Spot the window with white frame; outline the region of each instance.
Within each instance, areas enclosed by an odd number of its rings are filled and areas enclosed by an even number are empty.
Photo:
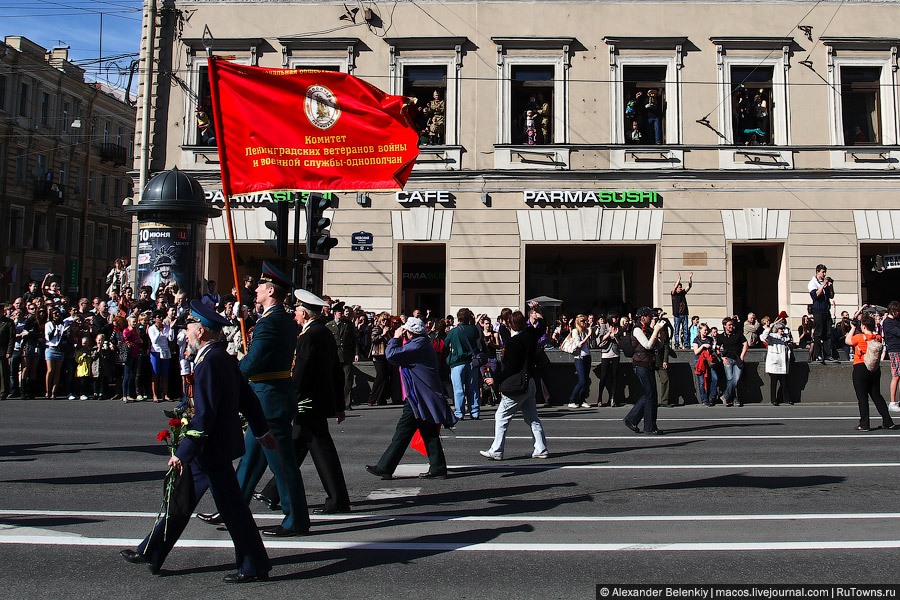
[[[502,59],[500,83],[500,121],[499,125],[500,143],[531,145],[567,143],[566,110],[567,52],[558,56],[512,56],[504,55]]]
[[[730,71],[731,92],[729,96],[731,117],[731,132],[734,145],[752,146],[759,145],[770,145],[774,143],[773,94],[773,68],[764,66],[749,67],[739,66],[731,66]]]
[[[667,67],[663,65],[624,65],[622,69],[623,89],[624,134],[626,143],[633,144],[662,144],[666,142],[666,75]]]
[[[894,79],[900,39],[822,37],[822,41],[828,51],[828,70],[829,96],[832,112],[831,138],[834,144],[839,146],[870,145],[896,145],[898,140],[898,110],[895,98],[896,93]]]
[[[418,133],[420,145],[445,145],[447,141],[447,65],[402,64],[403,85],[401,94],[406,97],[414,99],[411,114]]]
[[[190,91],[185,94],[185,138],[183,143],[188,146],[215,146],[215,133],[214,118],[208,72],[207,59],[199,55],[207,42],[203,40],[186,38],[182,40],[186,47],[187,56],[186,66],[190,73],[189,85]],[[212,40],[212,51],[230,51],[238,56],[232,62],[243,65],[258,65],[257,49],[263,40],[250,38],[224,38]]]
[[[688,38],[604,37],[609,53],[610,85],[612,115],[611,142],[615,144],[680,144],[682,139],[681,106],[681,69],[683,61],[683,50]]]

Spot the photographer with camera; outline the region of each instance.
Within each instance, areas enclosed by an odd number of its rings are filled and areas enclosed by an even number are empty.
[[[643,419],[644,423],[643,433],[659,435],[664,434],[656,425],[658,395],[655,382],[654,365],[660,331],[666,327],[667,321],[656,318],[656,314],[650,307],[641,307],[636,313],[637,324],[631,333],[632,338],[631,342],[635,349],[632,358],[633,368],[641,389],[641,393],[635,404],[623,420],[626,426],[636,433],[641,433],[638,423]]]
[[[788,389],[787,380],[790,371],[792,338],[790,329],[787,325],[787,313],[783,310],[774,322],[763,330],[760,339],[767,344],[767,352],[765,368],[770,377],[770,402],[773,406],[777,406],[783,401],[787,401],[790,405],[794,404]]]
[[[818,355],[821,364],[838,363],[837,359],[833,358],[831,341],[833,322],[831,312],[831,303],[834,296],[833,278],[826,276],[827,268],[823,263],[816,266],[816,274],[809,282],[808,289],[812,302],[812,313],[814,317],[813,348],[811,355],[814,360]]]

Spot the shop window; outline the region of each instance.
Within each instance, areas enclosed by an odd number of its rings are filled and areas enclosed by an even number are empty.
[[[841,120],[845,145],[882,144],[881,128],[880,93],[881,67],[873,66],[841,66],[840,71]]]
[[[731,67],[731,102],[733,139],[735,144],[744,146],[771,145],[773,141],[774,122],[772,117],[773,97],[773,67]]]
[[[510,94],[511,142],[515,144],[536,145],[553,143],[554,138],[553,123],[553,105],[555,74],[554,65],[513,65],[511,69]]]
[[[419,145],[446,145],[447,107],[447,67],[442,65],[410,65],[403,68],[402,96],[413,99],[414,108],[411,112],[415,126],[419,134]]]
[[[625,138],[627,144],[662,144],[666,142],[666,66],[624,65],[623,70],[624,114]]]

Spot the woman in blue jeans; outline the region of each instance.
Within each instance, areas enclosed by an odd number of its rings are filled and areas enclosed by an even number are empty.
[[[590,343],[593,332],[587,325],[587,317],[583,314],[578,314],[575,320],[575,325],[570,332],[575,344],[575,350],[573,351],[575,367],[578,380],[570,396],[568,408],[589,408],[590,404],[587,401],[589,390],[589,373],[591,366]]]

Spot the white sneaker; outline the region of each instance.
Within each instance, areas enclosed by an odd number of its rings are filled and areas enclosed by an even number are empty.
[[[896,402],[891,402],[889,406],[889,411],[895,413],[900,413],[900,403]]]
[[[590,408],[591,406],[589,403],[585,402],[584,402],[579,406],[582,408]]]
[[[493,460],[498,460],[496,461],[502,460],[503,457],[501,453],[496,453],[488,451],[479,451],[479,454],[484,457]]]
[[[71,393],[68,397],[69,400],[75,400],[76,397],[72,394]]]
[[[566,406],[568,406],[568,408],[579,408],[581,405],[577,403],[570,403]]]
[[[82,395],[78,398],[81,400],[88,400],[88,397],[86,395]]]
[[[533,459],[546,459],[550,456],[549,455],[548,451],[544,451],[539,453],[534,453],[532,456]]]

